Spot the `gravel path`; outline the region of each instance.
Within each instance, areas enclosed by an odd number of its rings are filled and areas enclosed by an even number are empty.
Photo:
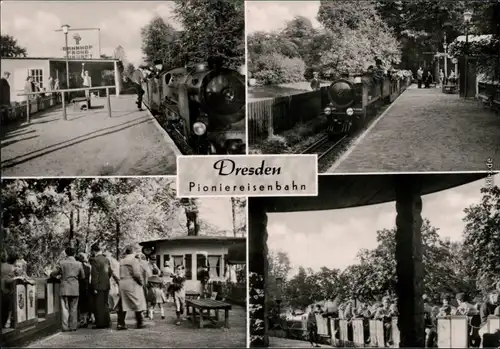
[[[155,314],[155,319],[146,321],[147,328],[141,329],[135,329],[135,321],[131,313],[126,322],[129,329],[125,331],[116,331],[116,315],[112,315],[113,329],[79,329],[74,332],[63,332],[33,343],[27,348],[147,348],[170,348],[174,347],[185,348],[219,347],[240,348],[246,347],[246,309],[235,305],[230,312],[230,329],[211,327],[207,324],[203,329],[195,328],[190,321],[186,320],[179,326],[175,326],[175,307],[170,303],[165,308],[166,319],[162,320],[158,313]]]
[[[418,89],[412,86],[403,93],[380,119],[375,122],[373,128],[359,138],[355,143],[328,171],[337,173],[356,172],[396,172],[453,171],[487,171],[486,163],[488,158],[492,158],[495,169],[500,169],[500,117],[482,106],[477,100],[465,100],[457,95],[444,94],[438,89]]]
[[[93,99],[93,109],[87,112],[75,111],[70,105],[67,122],[61,119],[62,113],[60,108],[42,113],[39,117],[35,114],[31,124],[8,125],[3,127],[1,136],[2,156],[2,176],[90,176],[113,175],[176,175],[176,151],[165,132],[159,129],[147,111],[138,111],[134,103],[135,96],[112,97],[112,118],[108,117],[107,110],[104,106],[106,99]]]

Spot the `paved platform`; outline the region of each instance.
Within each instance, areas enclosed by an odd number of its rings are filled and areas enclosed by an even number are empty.
[[[387,172],[462,171],[487,171],[487,158],[492,159],[494,168],[500,170],[500,117],[491,111],[483,108],[477,100],[471,99],[465,100],[457,95],[445,94],[439,89],[419,89],[413,84],[370,126],[336,162],[327,172],[343,173],[362,172]]]
[[[212,327],[208,325],[202,329],[194,327],[190,321],[184,320],[180,326],[175,326],[175,307],[171,304],[165,307],[166,320],[162,320],[157,312],[154,319],[145,321],[147,327],[143,329],[135,329],[135,321],[132,314],[127,318],[126,323],[129,329],[125,331],[116,331],[116,315],[112,315],[112,329],[79,329],[74,332],[61,332],[36,342],[31,343],[27,348],[161,348],[199,348],[208,347],[219,348],[223,347],[234,348],[246,348],[246,309],[235,305],[230,312],[230,329]]]
[[[285,338],[269,337],[269,348],[299,348],[303,347],[306,348],[311,348],[313,347],[310,343],[306,341],[287,339]],[[320,347],[329,347],[331,346],[324,345],[320,345]]]
[[[111,97],[112,118],[108,117],[106,98],[93,98],[92,109],[87,111],[74,110],[71,104],[67,109],[68,121],[62,120],[62,107],[34,114],[30,124],[22,123],[3,126],[1,133],[1,166],[2,176],[13,177],[50,176],[157,175],[176,175],[176,157],[181,154],[168,135],[157,123],[147,110],[139,111],[135,104],[136,96],[128,95]]]

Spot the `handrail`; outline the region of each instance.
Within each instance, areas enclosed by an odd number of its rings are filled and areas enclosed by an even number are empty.
[[[18,96],[22,96],[33,95],[42,94],[57,93],[74,92],[90,90],[108,89],[112,88],[116,88],[116,86],[112,85],[108,86],[87,87],[82,88],[66,89],[53,90],[41,91],[25,93],[20,93],[16,95]]]
[[[111,86],[106,86],[88,87],[69,89],[61,89],[57,90],[41,91],[17,94],[17,96],[25,96],[47,94],[58,93],[62,93],[62,104],[63,116],[64,120],[67,120],[66,105],[64,94],[66,93],[82,91],[98,90],[105,89],[106,91],[107,105],[108,115],[111,119],[111,106],[109,90],[111,88],[117,88],[113,85]],[[27,123],[30,123],[31,119],[30,114],[30,105],[29,100],[26,106]]]

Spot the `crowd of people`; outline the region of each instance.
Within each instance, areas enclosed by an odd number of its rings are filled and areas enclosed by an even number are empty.
[[[479,330],[487,321],[489,315],[500,316],[500,283],[496,283],[496,289],[489,293],[487,299],[482,302],[479,298],[472,302],[465,293],[458,293],[455,298],[448,294],[442,294],[439,304],[433,304],[427,295],[423,295],[425,317],[426,347],[437,347],[437,319],[449,316],[460,315],[468,317],[469,347],[479,347],[481,341]],[[319,342],[316,315],[321,314],[348,321],[348,340],[353,341],[352,319],[363,319],[364,335],[365,344],[370,343],[370,330],[368,320],[381,320],[384,325],[384,337],[385,345],[390,348],[394,343],[392,327],[393,323],[392,319],[398,316],[397,300],[390,297],[384,297],[381,302],[376,302],[371,305],[363,303],[356,307],[353,299],[339,305],[335,312],[330,312],[318,304],[310,308],[314,310],[308,311],[307,323],[308,338],[313,346]],[[335,335],[339,340],[339,332]]]
[[[180,326],[185,307],[185,269],[182,264],[176,265],[174,271],[167,262],[161,270],[156,263],[156,256],[150,256],[149,261],[143,253],[135,253],[133,247],[126,247],[123,258],[118,261],[108,252],[102,251],[98,244],[92,246],[90,256],[84,253],[76,253],[76,248],[70,247],[65,248],[65,258],[60,261],[54,269],[46,271],[47,276],[59,280],[60,284],[59,292],[61,308],[61,326],[63,331],[76,331],[78,327],[86,328],[93,323],[93,329],[111,328],[111,312],[116,311],[118,316],[117,325],[118,331],[127,329],[125,322],[126,312],[135,312],[136,328],[145,328],[144,318],[153,319],[155,310],[159,310],[161,318],[165,320],[164,304],[168,302],[175,303],[176,324]],[[19,267],[19,257],[12,255],[1,265],[2,287],[2,327],[5,328],[12,313],[14,298],[13,280],[21,277],[29,280],[26,275],[26,267]]]
[[[420,66],[416,73],[417,82],[418,88],[422,88],[422,83],[425,88],[430,88],[431,84],[435,83],[437,88],[441,88],[443,85],[450,84],[457,84],[458,78],[452,70],[446,77],[444,70],[440,69],[436,80],[429,69],[427,72],[427,74],[425,74],[423,69]]]

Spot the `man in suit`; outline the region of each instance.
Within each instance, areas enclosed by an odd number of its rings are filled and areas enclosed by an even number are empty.
[[[110,277],[112,276],[112,272],[109,260],[105,257],[98,244],[94,244],[91,248],[95,255],[96,256],[92,259],[91,270],[91,283],[95,298],[94,307],[95,324],[94,329],[98,329],[109,328],[111,324],[110,321],[110,317],[108,300],[110,288]]]
[[[76,331],[78,322],[78,310],[79,288],[79,280],[83,280],[85,276],[84,270],[82,264],[75,259],[75,249],[72,247],[67,247],[65,250],[67,257],[58,264],[55,270],[51,273],[51,277],[61,279],[60,290],[61,312],[61,326],[63,331]]]
[[[14,254],[10,255],[5,263],[1,263],[1,302],[2,306],[1,310],[2,316],[2,327],[3,329],[6,325],[10,315],[13,309],[13,290],[12,283],[14,279],[18,273],[15,266],[18,256]]]
[[[142,88],[142,83],[145,79],[145,75],[142,68],[137,68],[132,75],[132,79],[131,79],[134,85],[136,92],[137,96],[137,100],[136,103],[139,110],[142,110],[142,99],[145,92]]]

